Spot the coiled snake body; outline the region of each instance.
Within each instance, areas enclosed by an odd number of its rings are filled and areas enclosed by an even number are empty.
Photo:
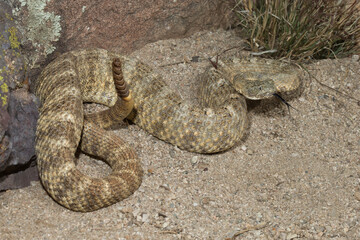
[[[252,59],[230,59],[218,62],[217,68],[211,67],[200,76],[199,81],[200,107],[186,102],[166,85],[159,75],[155,74],[151,68],[142,62],[100,49],[88,49],[65,53],[47,66],[42,72],[37,82],[36,92],[42,103],[36,136],[36,149],[39,174],[45,189],[58,203],[74,211],[92,211],[110,205],[131,195],[140,186],[142,174],[141,166],[133,149],[114,134],[102,129],[110,126],[112,122],[121,120],[128,115],[132,106],[128,101],[119,99],[113,79],[112,63],[115,58],[120,58],[122,75],[131,88],[135,108],[128,118],[145,130],[157,137],[188,151],[203,153],[219,152],[228,149],[242,138],[247,124],[245,97],[253,99],[267,98],[278,92],[291,91],[299,87],[300,81],[296,71],[291,66],[268,60]],[[93,155],[99,156],[109,163],[113,170],[112,174],[103,179],[91,178],[80,173],[75,167],[75,153],[79,143],[82,150]],[[82,102],[96,102],[110,107],[109,111],[84,117]]]

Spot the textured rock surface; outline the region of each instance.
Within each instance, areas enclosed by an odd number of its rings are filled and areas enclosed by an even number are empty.
[[[20,89],[12,92],[11,91],[11,95],[9,105],[9,113],[11,121],[7,132],[10,137],[12,145],[11,157],[11,165],[22,165],[27,164],[29,160],[34,154],[34,140],[36,123],[38,116],[37,106],[36,102],[36,98],[33,94],[29,94],[26,89]]]
[[[22,33],[23,37],[21,42],[24,47],[23,52],[26,56],[30,69],[34,67],[37,63],[42,61],[56,49],[56,44],[60,37],[61,31],[62,30],[60,21],[61,17],[53,12],[47,10],[47,5],[50,0],[7,0],[11,3],[13,15],[16,19],[18,29]]]
[[[88,0],[70,1],[38,0],[8,0],[11,4],[13,13],[17,20],[19,30],[24,35],[22,43],[28,60],[30,69],[39,69],[39,63],[43,64],[57,56],[52,56],[48,59],[48,54],[68,51],[78,48],[95,47],[109,49],[116,49],[123,53],[129,53],[141,47],[150,42],[154,42],[161,39],[177,38],[189,36],[195,32],[207,29],[216,29],[220,27],[229,27],[234,21],[234,15],[230,8],[236,3],[225,0],[188,0],[174,1],[160,0],[144,1],[136,0],[132,1]],[[29,73],[30,78],[39,74],[40,70],[34,70]]]
[[[0,190],[28,186],[30,181],[37,178],[36,168],[32,164],[31,158],[34,154],[34,133],[37,116],[37,109],[34,96],[27,91],[27,81],[24,81],[25,77],[24,59],[20,53],[19,33],[11,14],[11,8],[3,2],[0,2],[0,41],[1,45],[0,58]]]
[[[10,189],[28,186],[31,180],[37,180],[38,178],[33,156],[35,155],[34,149],[35,139],[35,133],[36,123],[38,116],[36,101],[35,95],[28,93],[27,89],[20,89],[11,92],[9,100],[8,112],[10,121],[10,123],[6,131],[3,142],[7,143],[7,149],[5,150],[4,159],[0,163],[0,190]]]
[[[122,1],[100,0],[93,1],[87,0],[81,0],[77,1],[51,1],[48,6],[49,11],[53,11],[61,16],[63,33],[60,41],[68,50],[76,48],[92,46],[108,49],[116,47],[121,49],[124,52],[130,52],[143,46],[147,43],[162,39],[174,38],[188,36],[194,32],[202,30],[228,26],[230,23],[230,7],[231,1],[215,0],[184,0],[178,1],[158,0],[144,1],[140,0],[128,1]]]

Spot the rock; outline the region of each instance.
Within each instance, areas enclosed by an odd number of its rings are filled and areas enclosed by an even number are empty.
[[[359,55],[356,54],[352,56],[352,60],[355,62],[359,61],[359,57],[360,59]]]
[[[0,141],[1,145],[0,150],[0,166],[8,157],[9,139],[4,135],[9,125],[10,117],[7,110],[10,91],[9,87],[10,83],[9,79],[10,79],[8,66],[12,63],[11,50],[11,40],[10,42],[11,35],[12,23],[10,19],[11,15],[11,9],[8,5],[3,2],[0,2],[0,43],[1,47],[0,58],[0,106]]]
[[[145,213],[141,215],[143,216],[142,217],[141,221],[145,223],[149,222],[149,215]]]
[[[15,167],[11,169],[15,171],[14,172],[8,171],[10,172],[0,172],[1,177],[0,178],[0,190],[15,189],[21,188],[25,187],[30,186],[33,181],[37,181],[39,180],[38,175],[38,173],[35,161],[33,158],[27,165],[23,166],[15,166]],[[5,174],[4,176],[2,175]]]
[[[11,92],[9,104],[9,109],[10,123],[6,132],[5,139],[9,142],[7,152],[7,159],[1,159],[0,166],[0,175],[4,177],[0,177],[0,190],[19,188],[29,186],[31,181],[38,180],[38,174],[36,168],[34,155],[36,120],[37,122],[38,114],[35,95],[28,93],[26,89],[20,89]]]
[[[11,7],[4,2],[0,2],[0,41],[1,45],[0,58],[0,155],[0,191],[3,190],[23,187],[29,185],[31,181],[37,179],[37,173],[34,158],[34,141],[36,121],[38,116],[35,97],[27,91],[28,83],[25,79],[24,59],[20,52],[20,35],[18,30],[15,25],[14,20],[11,14]]]
[[[55,54],[48,59],[49,54],[68,51],[73,49],[95,47],[109,49],[115,49],[123,53],[129,53],[140,48],[148,43],[163,39],[185,37],[202,30],[230,27],[235,21],[235,15],[231,8],[235,5],[231,1],[215,0],[211,1],[205,0],[177,0],[169,1],[165,0],[143,1],[139,0],[129,1],[119,1],[103,0],[92,1],[88,0],[70,1],[47,1],[43,0],[25,1],[16,1],[11,1],[13,13],[17,20],[19,30],[24,35],[22,44],[25,48],[29,64],[31,68],[55,58]],[[29,76],[36,76],[40,71],[32,71]]]
[[[253,155],[254,153],[254,151],[250,149],[247,149],[246,152],[248,155]]]
[[[128,53],[140,48],[148,43],[163,39],[175,38],[188,36],[198,31],[230,26],[231,6],[230,1],[216,0],[212,1],[204,0],[192,0],[170,1],[164,0],[144,1],[140,0],[130,1],[118,1],[104,0],[98,1],[81,0],[77,1],[51,1],[47,6],[48,12],[54,12],[61,17],[62,32],[60,40],[60,45],[64,45],[68,49],[91,47],[99,47],[109,49],[116,48],[123,52]]]
[[[10,1],[12,6],[12,11],[17,23],[17,27],[23,36],[22,42],[23,52],[26,55],[28,64],[30,69],[35,67],[40,62],[44,61],[44,59],[56,49],[55,45],[59,39],[61,34],[61,17],[53,12],[47,9],[47,3],[50,1],[44,0],[37,0],[29,1],[13,0],[15,1]]]
[[[10,143],[10,138],[6,135],[5,135],[1,138],[0,155],[0,175],[3,169],[4,170],[6,168],[7,164],[11,151],[12,147]],[[4,130],[4,134],[6,129],[7,131],[7,125],[5,129]],[[8,116],[8,113],[7,112],[3,112],[6,113]]]
[[[290,240],[295,239],[299,237],[297,234],[293,233],[289,233],[286,238],[286,240]]]
[[[27,164],[31,157],[35,155],[34,146],[35,148],[35,137],[36,123],[38,118],[37,101],[35,96],[24,89],[20,89],[12,92],[9,105],[9,111],[11,122],[8,131],[12,145],[11,158],[10,165],[16,165],[20,164],[22,165]]]
[[[199,159],[198,160],[198,156],[193,156],[191,159],[191,164],[194,165],[197,163],[198,163]]]

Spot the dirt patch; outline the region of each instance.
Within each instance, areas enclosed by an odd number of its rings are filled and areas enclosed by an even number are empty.
[[[305,66],[313,76],[303,73],[304,86],[301,95],[288,100],[295,109],[289,112],[286,106],[278,99],[250,103],[249,114],[251,124],[246,139],[230,150],[221,154],[205,155],[186,152],[153,137],[135,125],[126,126],[116,132],[134,146],[141,159],[146,174],[139,190],[129,198],[112,206],[95,212],[84,214],[69,211],[55,203],[46,193],[37,181],[32,186],[24,189],[8,191],[0,196],[0,232],[3,239],[218,239],[224,239],[239,236],[235,239],[360,239],[360,188],[360,107],[358,102],[318,83],[314,78],[332,88],[354,97],[360,97],[360,66],[357,57],[346,59],[321,61]],[[185,98],[193,98],[194,93],[191,89],[197,87],[196,76],[209,66],[208,57],[239,44],[240,40],[233,32],[220,30],[216,32],[200,32],[189,38],[161,41],[151,44],[132,54],[157,69],[171,85]],[[82,155],[79,167],[85,172],[97,170],[100,175],[108,171],[107,167]],[[185,62],[161,67],[175,62]]]

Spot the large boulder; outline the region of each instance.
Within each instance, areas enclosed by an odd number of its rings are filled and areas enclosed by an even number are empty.
[[[148,43],[162,39],[177,38],[191,35],[195,32],[207,29],[215,29],[221,27],[227,27],[231,23],[230,18],[231,14],[230,1],[216,0],[209,1],[207,0],[157,0],[145,1],[141,0],[125,1],[99,0],[79,0],[77,1],[53,1],[48,4],[48,9],[56,13],[61,16],[63,32],[60,41],[68,49],[93,46],[109,49],[116,48],[128,53],[143,46]]]
[[[35,96],[28,92],[28,83],[25,77],[25,64],[24,59],[20,52],[20,35],[11,13],[11,7],[4,2],[0,2],[0,44],[1,48],[0,55],[0,149],[0,191],[12,188],[18,188],[28,186],[30,181],[38,178],[35,164],[34,163],[34,152],[35,132],[36,122],[38,115]]]

